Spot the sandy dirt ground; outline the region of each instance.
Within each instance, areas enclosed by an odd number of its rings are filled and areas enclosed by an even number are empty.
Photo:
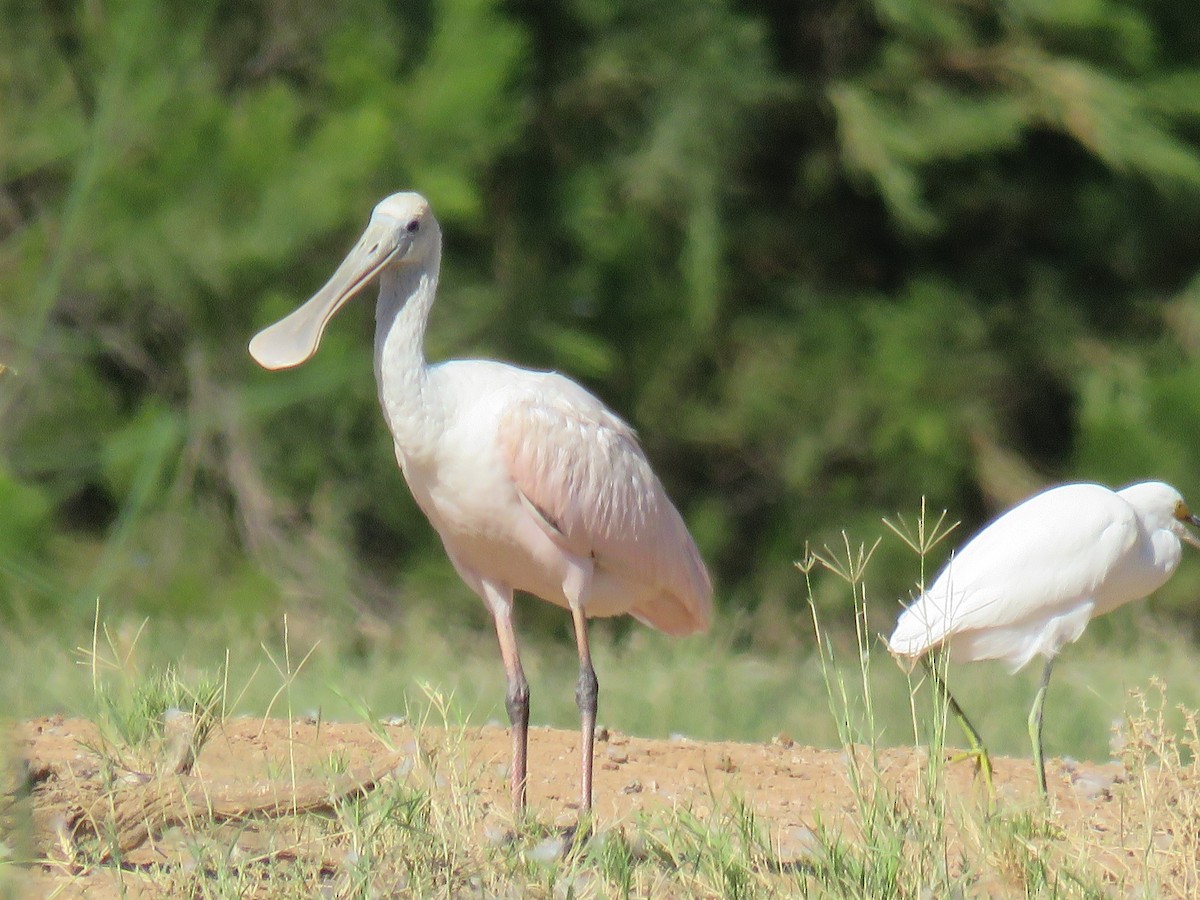
[[[767,744],[653,740],[602,731],[596,747],[595,814],[600,828],[635,820],[640,813],[682,806],[702,817],[728,798],[742,798],[754,811],[783,859],[804,854],[818,816],[826,825],[852,821],[855,804],[844,751],[805,748],[782,734]],[[192,771],[212,791],[222,786],[286,792],[292,784],[335,779],[332,770],[364,773],[385,763],[384,778],[406,768],[405,760],[433,746],[452,747],[480,795],[480,809],[500,828],[510,822],[506,769],[510,745],[507,729],[491,725],[454,733],[400,723],[381,726],[393,750],[365,725],[242,718],[224,722],[206,742]],[[93,723],[45,717],[16,726],[17,751],[40,785],[33,795],[34,850],[49,861],[28,871],[27,886],[30,896],[104,896],[113,876],[101,869],[89,874],[54,861],[63,826],[63,805],[72,785],[94,777],[101,761],[94,751],[101,739]],[[579,776],[578,734],[535,727],[530,735],[529,802],[540,822],[565,826],[576,819]],[[1051,760],[1048,769],[1058,822],[1066,829],[1081,824],[1099,837],[1119,830],[1121,811],[1111,789],[1122,773],[1115,763],[1098,766]],[[1036,803],[1036,784],[1030,760],[995,759],[997,791],[1005,804]],[[884,779],[896,785],[916,784],[926,751],[898,747],[879,752]],[[970,763],[955,763],[947,769],[948,790],[962,802],[978,802],[982,792]],[[171,862],[171,849],[153,834],[123,856],[126,867]]]

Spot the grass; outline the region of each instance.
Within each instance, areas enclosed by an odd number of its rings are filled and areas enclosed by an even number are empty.
[[[434,610],[419,608],[405,615],[393,631],[367,633],[332,619],[289,617],[286,647],[282,621],[222,619],[211,621],[132,620],[102,606],[102,646],[110,673],[135,679],[171,668],[188,683],[218,671],[236,688],[227,713],[287,713],[278,706],[284,681],[293,713],[343,721],[404,715],[411,700],[421,701],[418,685],[431,684],[453,699],[451,714],[456,721],[505,722],[503,673],[493,635],[484,630],[442,627]],[[826,678],[808,609],[766,612],[769,623],[738,618],[718,619],[709,635],[676,641],[643,629],[620,634],[606,622],[594,623],[593,651],[601,688],[600,723],[627,733],[660,738],[677,732],[699,739],[766,741],[780,734],[812,746],[837,746],[843,737],[828,710]],[[1122,720],[1127,692],[1157,676],[1170,686],[1169,704],[1200,709],[1200,683],[1194,679],[1200,653],[1179,635],[1161,635],[1135,621],[1142,615],[1136,608],[1119,610],[1110,617],[1141,637],[1125,646],[1102,642],[1089,634],[1063,652],[1046,706],[1046,753],[1095,760],[1109,759],[1113,724]],[[20,626],[0,632],[0,692],[7,716],[18,719],[49,713],[91,714],[94,703],[91,649],[93,622],[89,619]],[[1011,678],[1001,665],[955,666],[948,676],[957,696],[996,754],[1029,755],[1025,723],[1038,674],[1029,670]],[[865,685],[859,672],[857,639],[835,631],[827,635],[850,701],[872,703],[872,722],[882,746],[911,746],[914,736],[910,683],[892,662],[874,636],[889,623],[872,621],[866,640],[873,659]],[[578,665],[570,642],[526,641],[522,653],[531,686],[533,723],[572,728],[578,724],[573,692]],[[767,652],[744,649],[755,629],[796,636],[791,645]],[[848,597],[846,622],[855,621]],[[1181,727],[1182,718],[1172,713],[1172,727]],[[814,571],[811,578],[831,577],[828,572]]]
[[[110,877],[118,894],[138,887],[167,895],[373,896],[394,894],[504,896],[792,896],[800,893],[849,897],[1190,895],[1200,886],[1199,724],[1200,691],[1191,675],[1200,656],[1187,642],[1146,630],[1121,653],[1088,638],[1065,652],[1047,707],[1047,753],[1121,762],[1125,779],[1112,788],[1120,828],[1104,830],[1037,805],[1001,797],[994,808],[951,790],[942,749],[962,741],[919,678],[899,671],[879,645],[878,634],[891,623],[870,620],[869,572],[873,545],[847,541],[806,554],[799,564],[799,589],[811,599],[821,578],[840,583],[852,629],[829,630],[811,604],[718,622],[710,635],[681,642],[598,623],[593,648],[601,685],[601,718],[612,729],[651,738],[673,735],[766,742],[782,734],[807,745],[841,748],[850,791],[838,810],[813,810],[798,853],[746,797],[727,792],[616,823],[595,822],[590,839],[572,844],[552,824],[530,821],[514,832],[497,831],[478,784],[485,774],[462,746],[465,725],[503,719],[503,681],[492,634],[444,628],[433,613],[408,612],[393,631],[369,631],[322,620],[289,617],[278,623],[131,621],[98,606],[93,621],[12,630],[0,636],[0,690],[14,719],[55,712],[88,717],[100,727],[96,749],[107,762],[105,790],[117,793],[123,772],[161,772],[178,766],[171,723],[183,716],[197,747],[233,715],[273,715],[287,722],[289,743],[299,722],[366,722],[384,754],[396,748],[389,718],[401,717],[414,729],[416,752],[368,795],[265,826],[205,825],[203,815],[172,832],[183,864],[126,871],[113,867],[102,822],[94,842],[75,842],[68,880]],[[1035,676],[1010,679],[1000,670],[977,665],[950,671],[953,687],[994,751],[1028,757],[1024,724]],[[543,641],[524,647],[536,722],[574,728],[575,659],[569,644]],[[16,891],[30,855],[28,801],[15,786],[0,808],[0,897]],[[899,777],[885,773],[888,747],[922,747]],[[923,558],[940,535],[901,527],[895,531]],[[796,635],[773,652],[754,652],[753,634],[762,630]],[[272,776],[294,792],[301,776],[291,750]],[[333,753],[319,767],[330,780],[347,772],[349,761]],[[239,849],[250,831],[257,835],[256,850]]]

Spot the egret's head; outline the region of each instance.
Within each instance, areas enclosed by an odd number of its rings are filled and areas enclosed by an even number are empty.
[[[365,232],[327,283],[303,305],[283,319],[259,332],[250,342],[249,351],[258,363],[268,369],[288,368],[305,362],[316,352],[326,325],[341,307],[370,284],[387,268],[436,265],[440,246],[440,229],[428,202],[418,193],[404,192],[390,195],[375,207]]]
[[[1175,520],[1175,530],[1181,539],[1200,550],[1200,540],[1187,526],[1200,527],[1200,517],[1193,515],[1183,498],[1179,497],[1175,506],[1174,516]]]
[[[1187,526],[1200,527],[1200,518],[1193,514],[1179,492],[1171,486],[1161,482],[1144,482],[1124,488],[1119,493],[1138,513],[1146,527],[1152,530],[1162,528],[1170,530],[1183,541],[1200,549],[1200,540]]]

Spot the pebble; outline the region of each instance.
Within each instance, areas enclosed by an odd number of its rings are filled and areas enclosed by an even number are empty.
[[[585,870],[576,874],[572,877],[556,881],[553,892],[554,898],[571,898],[580,897],[603,896],[603,893],[597,890],[602,886],[599,877],[594,873]]]
[[[817,834],[810,828],[806,826],[795,826],[784,830],[779,836],[778,849],[779,858],[781,862],[810,862],[818,860],[824,856],[825,848]]]
[[[566,839],[561,836],[552,836],[541,841],[526,853],[526,858],[530,861],[541,864],[546,865],[556,862],[562,858],[568,845]]]
[[[1116,781],[1116,775],[1098,771],[1083,770],[1072,773],[1072,786],[1076,792],[1086,799],[1091,800],[1110,794],[1112,787]]]
[[[498,847],[504,847],[509,845],[515,840],[515,832],[510,829],[505,828],[492,824],[484,826],[484,835],[485,839],[490,845]]]

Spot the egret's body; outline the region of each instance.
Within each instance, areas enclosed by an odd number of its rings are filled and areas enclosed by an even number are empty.
[[[959,550],[926,590],[901,614],[888,645],[895,656],[916,660],[937,648],[946,648],[952,661],[1003,660],[1014,672],[1039,655],[1046,659],[1043,677],[1030,718],[1030,730],[1043,794],[1046,788],[1040,740],[1042,707],[1053,661],[1063,646],[1078,639],[1091,619],[1151,593],[1169,580],[1181,561],[1181,539],[1200,546],[1183,523],[1199,524],[1175,489],[1159,482],[1145,482],[1115,492],[1097,484],[1068,484],[1038,494],[999,517]],[[964,718],[964,725],[986,764],[986,754],[974,730]]]
[[[487,604],[493,616],[508,679],[507,707],[513,726],[512,798],[518,812],[525,804],[528,686],[521,668],[512,619],[513,591],[524,591],[571,610],[581,659],[577,698],[582,717],[581,808],[590,809],[592,749],[598,687],[590,660],[585,618],[629,613],[666,633],[682,635],[706,628],[711,614],[711,584],[693,541],[639,447],[633,431],[586,390],[556,373],[530,371],[492,361],[469,360],[427,365],[423,353],[424,330],[436,291],[441,251],[440,229],[426,201],[417,194],[396,194],[379,203],[362,238],[325,287],[293,314],[256,335],[249,348],[257,362],[272,370],[301,364],[315,353],[325,326],[340,306],[374,280],[379,280],[374,361],[381,405],[394,440],[396,455],[415,500],[437,531],[458,574]]]

